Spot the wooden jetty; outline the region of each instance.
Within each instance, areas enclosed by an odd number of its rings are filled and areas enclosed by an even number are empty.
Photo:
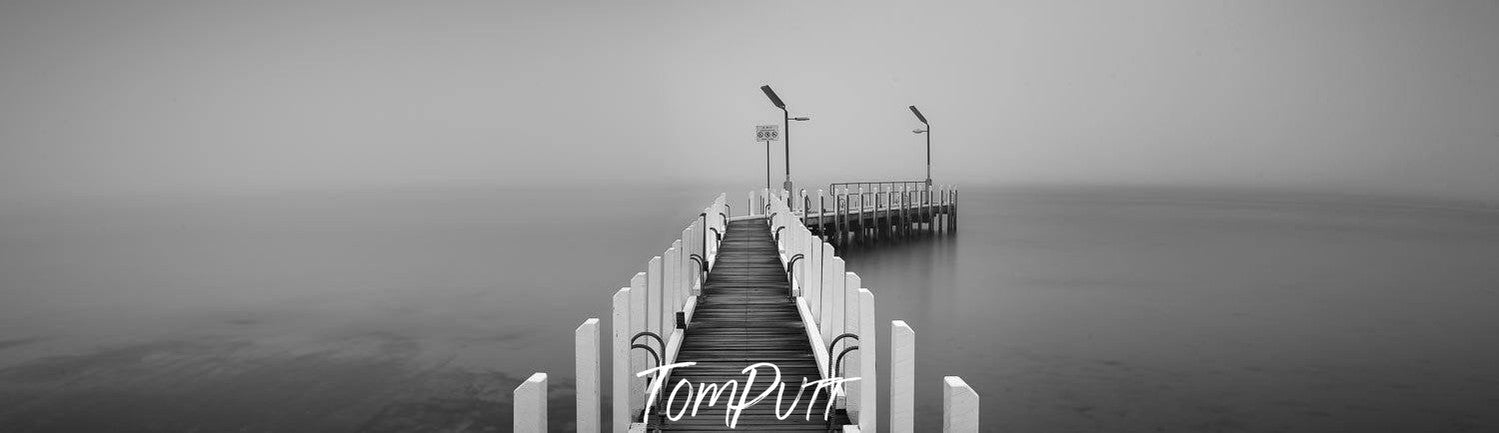
[[[890,373],[884,378],[876,374],[878,342],[872,293],[836,254],[835,243],[955,230],[957,189],[926,187],[926,182],[861,182],[830,185],[828,197],[817,191],[815,207],[806,191],[790,194],[765,190],[749,193],[743,215],[734,215],[725,195],[720,195],[683,229],[682,236],[613,295],[609,334],[601,338],[598,318],[586,319],[575,331],[577,432],[603,432],[601,389],[611,388],[610,432],[685,431],[788,431],[875,432],[882,419],[890,432],[916,432],[914,420],[914,332],[901,320],[892,321],[888,332]],[[704,385],[746,384],[747,365],[775,363],[786,386],[783,401],[789,405],[803,381],[858,378],[824,390],[814,403],[810,387],[792,410],[776,412],[775,396],[743,408],[736,419],[725,401],[713,405],[700,395]],[[537,373],[514,390],[514,432],[547,432],[547,374]],[[957,376],[944,377],[944,432],[978,432],[978,395]],[[890,407],[880,410],[875,392],[886,379],[890,384]],[[651,368],[690,363],[665,375],[637,375]],[[607,340],[612,367],[607,373],[600,369],[602,343]],[[771,378],[759,377],[755,388],[738,391],[759,395]]]

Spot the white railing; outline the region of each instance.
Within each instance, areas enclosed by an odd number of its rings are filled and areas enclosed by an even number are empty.
[[[844,260],[837,256],[835,248],[811,232],[800,218],[805,209],[797,210],[787,205],[783,192],[766,194],[767,222],[777,242],[783,264],[789,274],[792,290],[802,317],[809,341],[823,378],[838,377],[861,379],[845,384],[846,398],[839,404],[862,431],[876,431],[876,393],[878,378],[876,374],[876,338],[873,293],[862,286],[862,281],[857,274],[845,271]],[[792,204],[806,200],[792,200]]]
[[[612,423],[614,432],[627,432],[631,423],[637,421],[634,415],[644,409],[646,379],[635,377],[635,373],[674,362],[685,331],[680,325],[689,321],[696,304],[706,270],[710,270],[716,259],[719,244],[726,227],[729,210],[726,195],[720,194],[683,231],[681,236],[662,255],[651,258],[646,264],[645,271],[632,276],[629,287],[620,288],[614,295],[612,308],[613,322],[611,339],[613,364],[612,381],[613,398]],[[590,414],[599,413],[595,408]]]

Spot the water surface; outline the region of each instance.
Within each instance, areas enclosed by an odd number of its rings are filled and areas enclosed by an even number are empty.
[[[553,428],[571,428],[572,329],[586,317],[606,317],[610,295],[675,237],[713,191],[613,188],[598,190],[429,189],[158,197],[37,203],[0,209],[0,431],[509,431],[511,389],[534,370],[550,372]],[[876,294],[880,322],[907,319],[918,333],[918,424],[940,425],[940,376],[960,374],[982,394],[985,431],[1493,431],[1499,424],[1499,263],[1499,216],[1485,210],[1399,205],[1377,200],[1220,192],[1107,189],[989,190],[967,188],[957,235],[847,249],[848,264]]]
[[[1212,191],[1112,189],[964,190],[958,235],[850,250],[848,267],[875,291],[880,320],[905,319],[916,330],[918,424],[940,423],[941,375],[962,375],[980,394],[986,431],[1298,431],[1495,431],[1499,425],[1499,321],[1499,213],[1361,198]]]

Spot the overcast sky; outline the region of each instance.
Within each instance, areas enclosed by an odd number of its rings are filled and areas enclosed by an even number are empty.
[[[934,178],[940,183],[1113,183],[1267,187],[1499,200],[1499,1],[1335,1],[925,2],[562,2],[58,1],[4,1],[0,5],[0,198],[230,190],[314,189],[397,185],[682,182],[706,180],[737,189],[764,184],[764,145],[753,141],[754,124],[779,122],[780,115],[756,88],[770,83],[805,122],[792,125],[792,171],[799,185],[858,179],[923,178],[923,143],[907,105],[919,105],[934,124]]]

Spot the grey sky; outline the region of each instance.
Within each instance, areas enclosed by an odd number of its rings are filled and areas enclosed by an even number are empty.
[[[764,146],[752,141],[753,125],[780,119],[756,87],[770,83],[806,122],[793,125],[793,177],[801,184],[846,180],[922,177],[922,143],[906,105],[919,105],[934,124],[935,179],[943,183],[1065,182],[1254,186],[1499,200],[1499,1],[992,2],[806,2],[411,2],[5,1],[0,13],[0,198],[159,192],[399,185],[700,180],[743,189],[763,183]]]

